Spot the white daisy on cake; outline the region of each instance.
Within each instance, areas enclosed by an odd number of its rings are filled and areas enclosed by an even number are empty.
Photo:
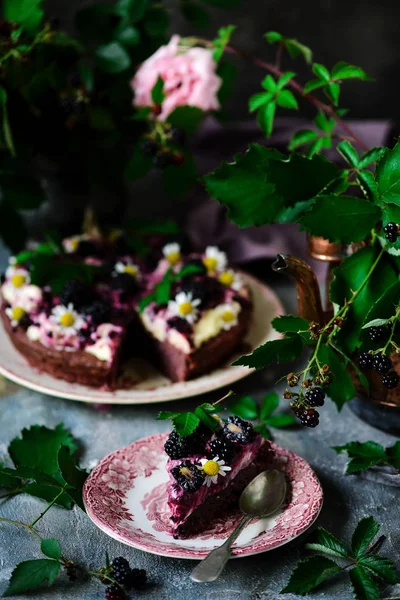
[[[166,244],[162,249],[162,252],[166,260],[173,266],[177,264],[181,259],[181,248],[179,243],[174,242]]]
[[[23,308],[19,306],[14,306],[16,307],[9,307],[5,309],[6,314],[9,318],[11,322],[12,327],[16,327],[22,319],[26,314],[26,312]]]
[[[54,323],[60,326],[64,334],[76,334],[78,330],[82,328],[85,323],[83,317],[76,312],[72,303],[67,306],[59,305],[53,308],[52,312],[50,316],[50,320]]]
[[[192,293],[188,292],[180,291],[176,296],[174,300],[170,300],[168,304],[168,310],[175,316],[177,316],[187,320],[191,325],[197,317],[199,312],[197,307],[200,305],[201,301],[200,299],[193,299]]]
[[[132,262],[127,262],[125,263],[121,261],[120,261],[116,263],[114,268],[115,272],[128,274],[137,279],[140,277],[140,271],[138,266]]]
[[[15,288],[21,288],[22,286],[30,283],[30,279],[29,272],[23,267],[11,264],[7,269],[5,274],[7,282],[11,284]]]
[[[227,287],[234,289],[235,291],[239,291],[243,286],[243,282],[241,277],[232,269],[226,269],[219,274],[218,279],[221,283]]]
[[[219,318],[221,319],[223,329],[228,330],[235,326],[238,322],[238,315],[240,311],[240,305],[237,303],[227,303],[219,306],[218,309]]]
[[[211,483],[215,484],[217,483],[219,474],[220,476],[225,477],[227,472],[231,471],[231,467],[227,466],[224,461],[217,456],[211,460],[204,458],[200,460],[201,466],[196,467],[204,473],[205,477],[203,484],[210,488]]]
[[[224,271],[227,265],[227,257],[225,253],[221,251],[215,246],[208,246],[205,251],[203,258],[203,263],[207,269],[208,272],[211,273]]]

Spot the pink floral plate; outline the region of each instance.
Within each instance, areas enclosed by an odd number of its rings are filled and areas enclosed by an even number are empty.
[[[84,501],[89,518],[103,531],[113,538],[130,546],[162,556],[189,559],[202,559],[211,550],[222,543],[236,525],[240,516],[239,512],[227,518],[221,518],[210,524],[209,528],[201,534],[185,540],[174,540],[171,533],[166,494],[168,476],[165,468],[166,456],[163,447],[167,434],[156,434],[137,441],[103,458],[87,479],[84,489]],[[254,521],[242,532],[233,548],[233,557],[250,555],[274,549],[291,541],[309,528],[319,515],[323,501],[323,492],[317,477],[307,462],[293,453],[273,443],[272,447],[275,453],[270,467],[285,472],[289,485],[288,496],[285,505],[272,516]]]
[[[25,359],[14,347],[0,320],[0,374],[20,385],[51,396],[73,400],[101,404],[137,404],[165,402],[203,394],[234,383],[250,374],[253,370],[243,366],[231,366],[234,356],[225,364],[211,372],[190,381],[173,383],[144,360],[133,359],[126,364],[120,380],[120,386],[115,392],[99,388],[92,388],[78,384],[73,384],[32,368]],[[242,272],[243,279],[251,289],[254,307],[252,319],[245,343],[249,351],[266,342],[277,338],[281,335],[272,328],[271,323],[272,319],[285,313],[280,301],[270,288],[251,276]]]

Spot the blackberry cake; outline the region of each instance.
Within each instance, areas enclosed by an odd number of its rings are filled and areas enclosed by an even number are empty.
[[[43,244],[32,252],[25,252],[11,259],[1,285],[1,315],[6,330],[16,348],[22,353],[31,365],[65,380],[91,386],[116,388],[121,366],[128,357],[139,356],[148,359],[173,381],[185,381],[215,368],[230,356],[242,341],[249,327],[252,309],[249,291],[237,273],[227,265],[226,255],[215,247],[208,247],[203,254],[184,254],[178,242],[154,244],[144,252],[136,252],[121,233],[109,239],[97,238],[84,235],[66,238],[59,249]]]
[[[208,429],[201,424],[191,435],[181,438],[176,431],[172,431],[165,444],[165,450],[169,457],[166,466],[169,476],[169,482],[167,492],[168,504],[171,514],[171,525],[174,538],[186,538],[206,530],[214,520],[222,516],[227,516],[238,509],[238,503],[241,492],[256,475],[268,469],[271,463],[271,454],[270,443],[254,430],[252,424],[236,416],[228,417],[225,422],[215,415],[213,419],[218,419],[215,431]]]

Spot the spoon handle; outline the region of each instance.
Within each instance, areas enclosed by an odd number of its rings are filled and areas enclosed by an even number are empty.
[[[219,547],[211,551],[193,570],[191,574],[191,579],[196,582],[210,582],[215,580],[219,577],[231,555],[231,547],[232,545],[248,522],[252,520],[252,516],[244,515],[234,530],[225,542]]]

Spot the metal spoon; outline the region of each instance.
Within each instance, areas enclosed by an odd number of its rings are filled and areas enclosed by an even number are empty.
[[[275,512],[282,504],[286,495],[286,482],[283,473],[275,470],[262,472],[253,479],[243,491],[240,497],[239,504],[243,516],[237,526],[226,541],[219,547],[213,550],[194,568],[191,574],[191,579],[196,582],[210,582],[215,580],[219,577],[231,555],[231,546],[244,528],[251,520],[257,517],[265,517]]]

